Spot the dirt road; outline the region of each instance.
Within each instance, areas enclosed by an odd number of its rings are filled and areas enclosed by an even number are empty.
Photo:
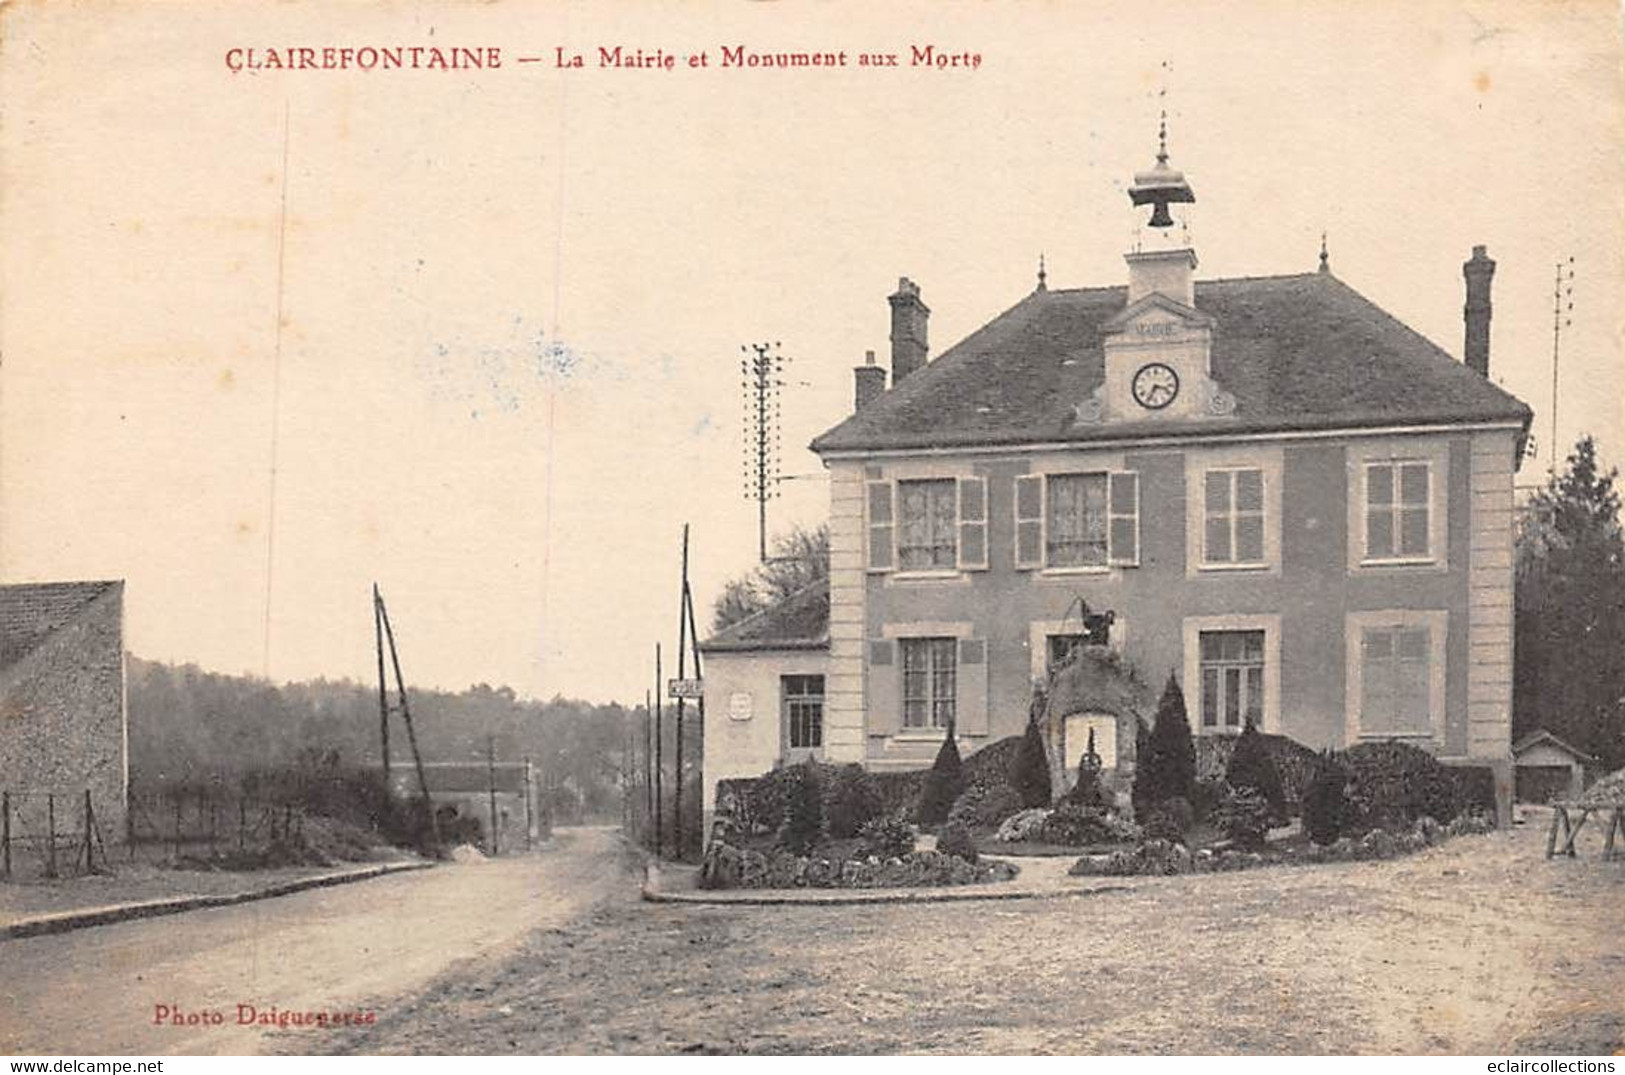
[[[617,838],[611,829],[576,829],[558,833],[550,849],[529,855],[459,864],[231,907],[81,930],[56,936],[0,942],[0,1051],[12,1054],[231,1054],[267,1051],[320,1051],[333,1029],[283,1029],[239,1022],[239,1005],[252,1005],[256,1017],[268,1012],[375,1012],[380,1028],[387,1027],[401,999],[463,960],[498,963],[534,929],[570,921],[626,880]],[[158,1018],[160,1004],[206,1021],[180,1025]]]
[[[536,931],[511,957],[447,974],[400,1010],[388,1025],[333,1036],[327,1044],[342,1052],[569,1053],[1579,1053],[1611,1052],[1625,1045],[1625,952],[1620,951],[1625,862],[1601,863],[1594,840],[1580,860],[1544,861],[1540,818],[1512,833],[1460,838],[1422,854],[1394,861],[1124,881],[1127,889],[1098,897],[1048,901],[854,907],[712,907],[641,904],[623,892],[563,928]]]

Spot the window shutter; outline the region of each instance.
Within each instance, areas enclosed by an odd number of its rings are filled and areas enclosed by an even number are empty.
[[[895,562],[894,549],[894,533],[893,492],[891,483],[886,481],[872,481],[867,483],[868,532],[869,538],[868,571],[883,572],[891,571]]]
[[[986,569],[988,565],[987,534],[987,483],[984,477],[959,478],[958,487],[958,515],[959,523],[958,566],[962,569]]]
[[[1108,534],[1108,560],[1112,565],[1135,566],[1139,561],[1138,474],[1133,472],[1114,472],[1109,475],[1108,506],[1109,529]]]
[[[984,736],[989,735],[989,697],[986,641],[981,639],[960,639],[956,672],[956,691],[957,735]]]
[[[1015,479],[1014,513],[1015,517],[1015,567],[1022,570],[1042,568],[1043,564],[1044,535],[1043,530],[1043,503],[1044,479],[1042,475],[1022,475]]]
[[[867,645],[868,652],[867,687],[866,694],[867,730],[870,734],[893,735],[900,731],[902,726],[902,688],[896,653],[896,643],[889,639],[870,639]]]

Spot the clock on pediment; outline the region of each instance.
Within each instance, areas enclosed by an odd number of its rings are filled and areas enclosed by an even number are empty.
[[[1159,410],[1168,406],[1177,398],[1180,387],[1180,379],[1176,370],[1168,364],[1159,361],[1143,364],[1134,374],[1131,383],[1131,391],[1134,401],[1144,408],[1150,410]]]

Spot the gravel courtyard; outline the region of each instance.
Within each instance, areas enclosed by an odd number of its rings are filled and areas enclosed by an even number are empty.
[[[1128,881],[1131,891],[1060,900],[915,906],[712,908],[646,904],[623,892],[567,927],[537,932],[520,952],[497,964],[468,963],[380,1018],[375,1028],[327,1043],[345,1052],[594,1053],[742,1052],[1197,1053],[1611,1053],[1623,1047],[1625,1013],[1625,862],[1602,863],[1588,831],[1578,861],[1542,859],[1546,813],[1533,811],[1515,833],[1463,838],[1399,861]]]

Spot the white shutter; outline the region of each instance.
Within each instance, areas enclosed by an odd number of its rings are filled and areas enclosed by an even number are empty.
[[[1016,477],[1014,503],[1015,533],[1014,551],[1016,568],[1022,570],[1038,569],[1044,565],[1044,479],[1042,475],[1024,475]]]
[[[867,483],[868,570],[872,572],[886,572],[892,570],[895,563],[893,493],[892,484],[887,481],[872,481]]]
[[[1120,566],[1136,566],[1139,562],[1139,515],[1138,474],[1133,472],[1114,472],[1109,475],[1108,502],[1108,563]]]
[[[958,485],[958,566],[963,570],[988,568],[987,483],[984,477],[959,478]]]

